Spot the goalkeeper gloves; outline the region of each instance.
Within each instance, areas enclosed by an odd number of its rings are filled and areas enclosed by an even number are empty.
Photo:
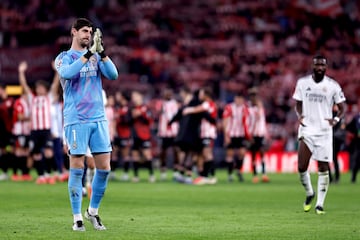
[[[83,56],[88,59],[94,54],[97,52],[100,56],[101,58],[105,58],[106,56],[103,45],[102,38],[102,34],[99,28],[96,28],[96,30],[94,34],[93,41],[93,42],[91,46],[88,50],[88,52]]]
[[[97,28],[95,32],[95,35],[97,39],[96,50],[96,52],[98,52],[101,58],[105,58],[106,56],[104,49],[102,38],[102,34],[99,28]]]
[[[86,54],[84,54],[84,57],[88,59],[94,54],[96,53],[97,45],[98,40],[99,42],[98,35],[94,34],[92,45],[91,45]]]

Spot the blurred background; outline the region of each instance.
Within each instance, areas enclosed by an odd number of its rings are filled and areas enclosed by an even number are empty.
[[[234,92],[247,90],[251,87],[257,86],[266,107],[266,112],[273,146],[289,152],[296,149],[296,118],[291,97],[297,78],[309,73],[312,56],[320,51],[329,59],[328,74],[340,83],[348,100],[348,119],[358,110],[355,105],[360,92],[360,1],[352,0],[245,0],[241,1],[229,0],[159,0],[151,1],[129,0],[90,0],[86,1],[66,0],[0,0],[0,82],[9,85],[18,85],[17,65],[21,60],[29,61],[29,70],[27,76],[30,84],[39,79],[52,80],[53,74],[51,62],[59,52],[70,47],[70,26],[75,18],[86,17],[102,30],[106,52],[118,67],[119,81],[104,81],[104,88],[109,96],[118,90],[138,90],[144,93],[149,104],[154,108],[162,88],[169,86],[176,91],[184,84],[194,90],[204,86],[213,86],[216,98],[220,107],[231,100]]]

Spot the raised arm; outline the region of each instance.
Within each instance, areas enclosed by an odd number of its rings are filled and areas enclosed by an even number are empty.
[[[22,61],[18,66],[19,80],[19,82],[21,86],[24,90],[24,91],[27,95],[32,93],[30,92],[32,92],[29,86],[28,86],[26,78],[25,73],[28,67],[27,63],[26,61]]]
[[[54,75],[53,80],[51,85],[50,90],[51,95],[55,97],[56,95],[57,97],[58,93],[60,82],[60,78],[58,72],[57,72],[55,67],[55,63],[56,62],[52,61],[52,67],[54,71]]]

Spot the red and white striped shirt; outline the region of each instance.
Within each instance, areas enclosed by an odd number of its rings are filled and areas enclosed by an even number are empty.
[[[51,97],[50,95],[44,96],[36,96],[31,94],[29,97],[31,105],[31,130],[50,130],[51,128]]]
[[[209,122],[205,119],[202,119],[201,124],[201,128],[200,137],[203,138],[209,138],[214,139],[217,137],[216,130],[216,125]],[[214,101],[204,101],[201,105],[203,109],[209,113],[212,118],[216,119],[217,115],[217,109],[216,105]]]
[[[237,105],[234,103],[230,103],[226,105],[222,116],[224,120],[226,119],[228,120],[228,124],[226,125],[225,134],[226,134],[231,137],[249,137],[250,134],[248,126],[249,122],[249,112],[248,108],[245,104]]]
[[[25,135],[29,135],[30,133],[30,118],[29,120],[30,114],[30,107],[27,101],[22,97],[21,97],[16,100],[14,104],[13,121],[13,128],[12,133],[16,136]],[[21,120],[19,119],[19,115],[23,115],[24,118],[28,118],[28,120]]]
[[[249,127],[251,135],[257,137],[264,137],[267,135],[267,131],[266,120],[265,110],[263,106],[253,105],[249,108],[250,118],[250,122]]]
[[[172,99],[171,100],[167,100],[163,101],[159,118],[158,127],[158,136],[160,137],[167,138],[171,138],[176,136],[178,132],[179,126],[177,122],[174,123],[169,126],[168,127],[168,123],[178,111],[179,109],[179,105],[177,101]]]

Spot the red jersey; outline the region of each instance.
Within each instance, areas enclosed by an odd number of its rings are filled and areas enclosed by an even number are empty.
[[[158,136],[164,138],[172,138],[176,136],[177,135],[179,126],[177,122],[175,122],[169,126],[168,125],[168,124],[175,114],[178,112],[179,106],[178,102],[175,100],[168,100],[162,102],[161,111],[159,118],[158,127]]]
[[[2,127],[4,127],[5,128],[1,130],[4,130],[10,133],[12,132],[13,125],[12,116],[14,101],[14,99],[9,97],[1,101],[0,102],[0,121],[2,121]]]
[[[131,110],[137,110],[141,112],[140,116],[134,117],[132,117],[133,137],[138,138],[142,140],[150,140],[151,136],[151,125],[153,120],[152,120],[150,112],[147,107],[148,106],[142,105],[140,106],[136,106]]]
[[[27,101],[22,97],[21,97],[16,100],[14,104],[13,119],[13,126],[12,133],[17,136],[22,135],[29,135],[31,126],[30,119],[30,107]],[[25,118],[28,120],[20,120],[18,115],[22,115],[24,119]]]
[[[249,138],[250,134],[248,125],[249,119],[249,112],[248,108],[246,104],[238,105],[234,104],[236,103],[230,103],[225,106],[225,108],[223,114],[223,119],[228,119],[229,121],[227,126],[226,127],[225,132],[228,136],[233,137],[244,137]]]
[[[200,137],[203,138],[208,138],[215,139],[217,135],[216,132],[216,125],[211,123],[204,119],[202,119],[201,123],[201,127]],[[201,105],[205,112],[206,110],[212,118],[215,119],[217,118],[217,107],[214,101],[204,101]]]
[[[51,128],[51,102],[50,97],[49,95],[45,96],[40,96],[32,95],[32,93],[29,97],[29,101],[31,104],[31,130],[50,130]]]
[[[127,106],[123,106],[119,108],[118,108],[115,114],[116,124],[116,132],[118,137],[121,138],[130,138],[131,136],[131,128],[130,124],[131,118],[129,111],[129,107]]]

